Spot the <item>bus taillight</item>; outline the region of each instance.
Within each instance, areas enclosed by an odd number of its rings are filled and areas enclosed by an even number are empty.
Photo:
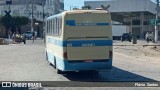
[[[63,58],[67,59],[67,52],[64,52],[63,54]]]
[[[109,51],[109,59],[112,59],[113,55],[113,52],[111,51]]]

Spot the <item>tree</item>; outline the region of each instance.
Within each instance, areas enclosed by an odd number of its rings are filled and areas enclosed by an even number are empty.
[[[15,32],[16,32],[16,28],[18,28],[18,32],[21,33],[21,31],[20,27],[23,25],[25,25],[29,23],[29,18],[28,17],[20,16],[16,16],[10,17],[12,16],[8,16],[4,15],[6,16],[2,16],[0,19],[1,24],[5,27],[6,31],[6,38],[8,35],[8,33],[10,29],[12,33]]]
[[[77,7],[73,8],[73,10],[78,10],[80,8],[75,8]]]
[[[91,9],[91,6],[87,5],[86,6],[82,6],[82,9]]]
[[[13,27],[18,28],[18,32],[21,33],[21,31],[20,27],[29,23],[29,18],[28,17],[20,16],[14,16],[13,19],[13,23],[14,21]],[[13,28],[12,32],[15,32]]]

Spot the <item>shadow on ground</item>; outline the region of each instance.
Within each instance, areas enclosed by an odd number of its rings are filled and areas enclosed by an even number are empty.
[[[72,81],[95,81],[110,82],[146,82],[157,81],[152,79],[151,79],[144,76],[138,75],[131,72],[126,71],[118,68],[117,67],[113,67],[110,74],[106,71],[105,70],[98,72],[100,73],[90,72],[68,72],[67,74],[63,74],[65,77]]]

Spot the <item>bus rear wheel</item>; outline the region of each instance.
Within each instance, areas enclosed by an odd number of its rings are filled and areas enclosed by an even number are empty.
[[[54,64],[53,66],[56,70],[56,58],[54,56]]]
[[[63,74],[63,71],[62,71],[57,68],[56,59],[54,56],[54,66],[52,66],[56,69],[56,73],[59,74]]]
[[[57,68],[56,69],[56,73],[59,74],[63,74],[63,72]]]

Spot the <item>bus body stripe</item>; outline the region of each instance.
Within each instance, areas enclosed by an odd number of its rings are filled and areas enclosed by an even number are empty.
[[[110,25],[109,22],[101,22],[93,23],[95,22],[85,23],[76,23],[76,21],[74,20],[66,20],[66,25],[71,26],[109,26]]]
[[[60,70],[65,71],[69,71],[84,70],[94,70],[107,69],[111,69],[112,67],[112,59],[106,59],[105,58],[106,62],[100,62],[102,61],[98,62],[99,59],[97,59],[97,62],[75,62],[73,63],[69,61],[78,61],[76,60],[71,60],[65,59],[61,57],[57,56],[52,53],[48,52],[46,53],[48,53],[48,57],[51,57],[49,58],[49,62],[50,62],[54,65],[55,65],[54,61],[54,57],[53,59],[54,55],[56,58],[57,69],[58,68]],[[81,61],[83,61],[82,59]]]
[[[112,40],[78,40],[74,41],[76,40],[68,41],[63,41],[52,39],[53,38],[48,38],[48,42],[62,47],[78,47],[93,46],[112,46],[113,45]]]

